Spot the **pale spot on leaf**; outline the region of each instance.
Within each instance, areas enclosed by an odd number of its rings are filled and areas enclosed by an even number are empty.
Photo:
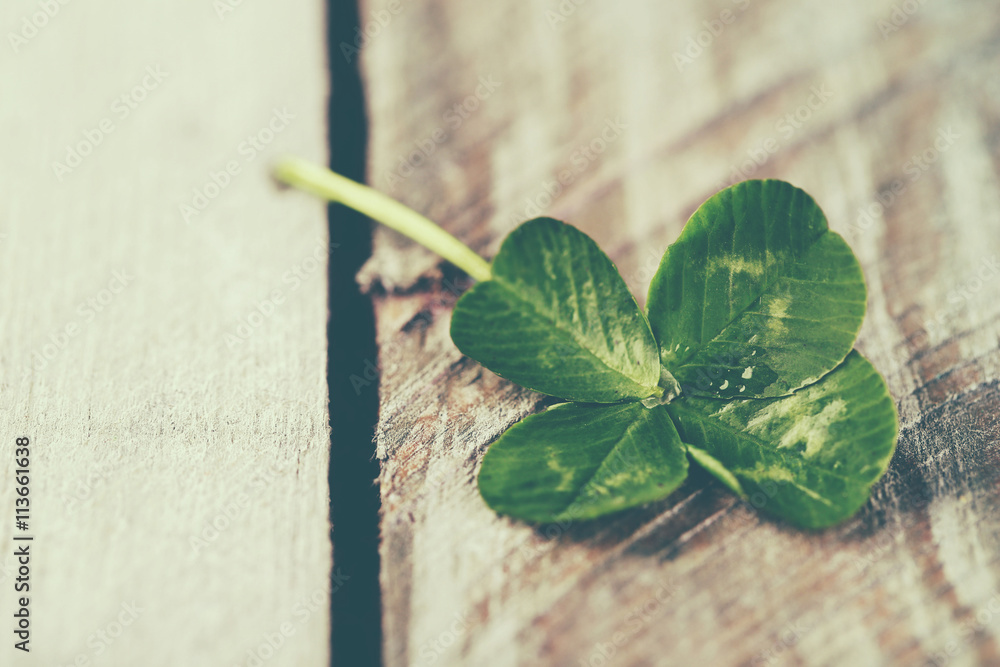
[[[846,412],[846,403],[842,398],[838,398],[825,405],[819,413],[809,416],[804,416],[793,420],[791,427],[778,444],[779,447],[788,447],[802,441],[806,442],[805,457],[809,458],[817,454],[830,439],[829,431],[831,424],[840,418]]]
[[[554,454],[549,456],[547,463],[547,467],[561,476],[560,484],[554,490],[557,492],[571,491],[574,487],[575,469],[561,465],[557,457]]]
[[[709,271],[714,272],[722,270],[727,272],[748,274],[749,276],[758,277],[764,274],[765,266],[764,262],[758,261],[742,256],[731,256],[716,258],[712,259],[709,264]]]
[[[767,322],[767,326],[772,338],[783,336],[787,331],[784,320],[787,315],[791,300],[786,297],[775,297],[768,302],[767,311],[769,318]]]

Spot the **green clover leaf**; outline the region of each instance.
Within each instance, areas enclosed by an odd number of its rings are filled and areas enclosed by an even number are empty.
[[[797,525],[814,528],[826,527],[852,516],[868,499],[870,486],[884,474],[894,450],[898,428],[895,406],[880,375],[861,354],[853,350],[841,364],[819,381],[786,397],[757,400],[752,399],[725,401],[697,398],[675,401],[666,408],[693,458],[746,500]],[[709,456],[711,460],[699,460],[699,455]],[[712,461],[718,461],[721,468],[713,467]]]
[[[714,195],[691,216],[677,242],[669,247],[650,286],[647,304],[648,316],[660,346],[662,362],[685,388],[685,394],[726,398],[770,397],[786,395],[817,380],[838,365],[852,348],[863,318],[866,304],[866,285],[857,260],[843,238],[828,229],[823,213],[809,195],[788,183],[774,180],[741,182]]]
[[[487,451],[479,477],[480,494],[496,511],[532,521],[549,522],[591,518],[663,498],[680,485],[686,477],[688,465],[684,447],[669,414],[663,408],[649,409],[637,401],[610,405],[563,403],[528,417],[510,428]]]
[[[459,299],[452,315],[451,336],[458,349],[498,375],[530,389],[567,400],[602,403],[644,399],[661,393],[659,352],[650,327],[613,263],[588,236],[567,224],[548,218],[538,218],[523,224],[507,236],[492,264],[492,279],[477,284]]]

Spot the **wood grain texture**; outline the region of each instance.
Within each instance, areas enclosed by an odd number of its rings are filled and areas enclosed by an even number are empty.
[[[495,516],[478,498],[474,479],[485,449],[508,425],[540,408],[541,398],[500,380],[458,353],[448,338],[449,312],[462,282],[426,252],[386,230],[377,230],[375,254],[358,279],[374,296],[378,323],[381,411],[376,444],[382,467],[382,580],[386,665],[959,665],[1000,664],[1000,523],[998,485],[1000,290],[1000,17],[989,3],[791,2],[776,0],[740,2],[476,3],[412,0],[368,41],[362,58],[371,121],[370,182],[432,217],[487,256],[515,223],[544,212],[590,232],[611,255],[636,293],[643,295],[662,252],[698,204],[723,185],[750,177],[782,177],[810,192],[859,257],[869,284],[869,308],[858,346],[886,376],[902,417],[898,450],[887,475],[855,520],[814,535],[762,516],[702,474],[661,503],[600,521],[539,529]],[[361,3],[369,20],[388,4],[372,0]],[[691,63],[676,61],[689,48]]]
[[[243,665],[280,643],[267,665],[328,665],[331,552],[327,477],[329,438],[326,379],[327,239],[325,207],[307,198],[282,195],[269,181],[268,164],[282,150],[325,160],[327,80],[322,2],[310,0],[274,5],[244,3],[220,15],[212,3],[161,6],[106,0],[65,4],[16,51],[5,36],[0,69],[5,91],[0,108],[5,147],[0,162],[0,424],[0,609],[5,620],[0,665]],[[13,581],[14,445],[22,434],[32,438],[32,643],[28,656],[12,648]],[[4,3],[0,25],[20,35],[22,20],[42,11],[37,3]],[[68,146],[95,143],[67,174],[53,165],[66,162]],[[207,207],[186,221],[180,207],[208,189]],[[256,134],[262,151],[243,143]],[[239,168],[225,183],[227,162]]]

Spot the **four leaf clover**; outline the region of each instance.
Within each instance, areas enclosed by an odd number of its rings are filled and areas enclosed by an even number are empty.
[[[356,209],[426,245],[479,281],[457,301],[451,320],[451,336],[458,349],[496,374],[529,389],[565,400],[514,425],[488,448],[477,479],[485,502],[499,513],[539,524],[592,518],[665,498],[682,484],[692,461],[751,504],[803,528],[823,528],[851,517],[868,499],[871,486],[885,473],[896,444],[899,418],[882,376],[853,347],[866,309],[866,286],[858,261],[844,239],[830,230],[819,206],[804,191],[779,180],[744,181],[712,195],[688,220],[678,240],[668,248],[651,283],[644,313],[610,259],[587,235],[550,217],[530,220],[509,233],[491,265],[431,221],[378,192],[315,165],[289,157],[275,168],[278,179]]]

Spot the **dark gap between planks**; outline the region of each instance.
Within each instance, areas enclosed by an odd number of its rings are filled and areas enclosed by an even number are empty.
[[[379,471],[372,444],[378,409],[377,381],[356,390],[349,379],[353,375],[364,377],[369,364],[377,365],[373,308],[370,299],[360,293],[354,277],[372,251],[371,224],[365,217],[342,206],[331,205],[328,209],[331,250],[329,272],[330,316],[327,329],[329,348],[327,375],[330,396],[331,444],[329,479],[331,498],[330,512],[334,555],[331,604],[331,662],[338,667],[381,665],[381,613],[378,541],[380,496],[376,481]],[[329,0],[327,20],[328,56],[333,87],[328,114],[331,169],[364,183],[367,152],[367,123],[357,58],[348,63],[338,45],[342,43],[354,44],[355,28],[360,24],[356,0]]]

